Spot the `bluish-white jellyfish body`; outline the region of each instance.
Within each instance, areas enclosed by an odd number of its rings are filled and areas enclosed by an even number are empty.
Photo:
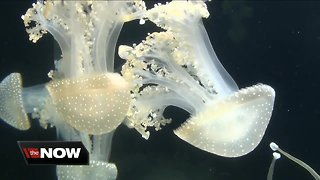
[[[37,1],[22,17],[31,41],[35,42],[48,32],[52,35],[59,45],[62,53],[61,59],[55,61],[55,69],[49,72],[49,76],[52,80],[44,84],[31,87],[23,88],[21,75],[17,73],[12,73],[3,80],[0,85],[0,118],[12,126],[21,130],[26,130],[31,126],[27,114],[30,114],[32,119],[39,119],[40,125],[45,128],[53,125],[56,129],[58,138],[62,140],[82,141],[90,153],[90,166],[57,166],[57,174],[59,179],[90,179],[115,179],[117,175],[117,169],[115,165],[108,162],[111,148],[111,142],[114,131],[121,123],[125,119],[131,100],[130,90],[132,85],[119,74],[114,72],[114,55],[116,43],[122,26],[125,22],[140,18],[146,9],[143,1]]]
[[[205,4],[201,1],[174,1],[164,5],[157,5],[147,12],[146,18],[167,31],[152,33],[141,43],[132,47],[122,45],[119,49],[119,55],[127,61],[122,70],[123,76],[129,80],[137,83],[134,91],[135,99],[131,114],[126,122],[128,126],[135,127],[146,139],[149,135],[145,128],[149,126],[166,124],[162,113],[168,105],[177,106],[189,112],[192,116],[174,132],[178,137],[203,150],[223,156],[232,157],[240,156],[251,152],[261,141],[270,119],[273,108],[275,93],[269,85],[259,84],[239,90],[237,85],[219,61],[212,47],[208,36],[202,22],[202,18],[210,16]],[[153,84],[141,90],[143,86]]]

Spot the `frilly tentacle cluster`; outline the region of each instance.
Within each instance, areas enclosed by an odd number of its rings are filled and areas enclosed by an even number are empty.
[[[183,36],[188,36],[185,31],[185,27],[190,28],[199,23],[201,19],[209,16],[206,6],[202,1],[192,2],[186,2],[172,2],[164,5],[158,4],[146,13],[146,18],[153,22],[158,26],[165,29],[167,31],[148,34],[147,38],[139,44],[132,47],[126,46],[120,46],[119,51],[120,57],[127,60],[121,71],[125,79],[135,82],[135,86],[132,95],[135,100],[133,104],[132,114],[140,114],[137,120],[137,115],[133,116],[128,116],[127,123],[136,128],[141,133],[141,129],[147,130],[144,125],[139,126],[141,119],[147,119],[152,111],[163,112],[166,107],[170,105],[174,105],[182,108],[191,113],[195,113],[198,104],[200,108],[205,100],[216,94],[213,84],[201,70],[194,51],[193,42],[187,41]],[[143,122],[143,124],[151,124],[155,122],[153,118],[149,123]],[[157,109],[150,105],[151,104],[157,104]],[[141,104],[149,104],[146,106],[141,106]],[[151,84],[152,86],[145,87]]]
[[[161,28],[178,33],[183,31],[183,27],[188,26],[192,24],[197,23],[203,18],[208,18],[210,14],[207,9],[206,4],[202,1],[174,1],[164,4],[155,4],[154,8],[151,9],[146,13],[147,19],[151,21]]]
[[[57,77],[61,78],[68,77],[73,77],[84,74],[102,72],[108,71],[113,73],[114,55],[115,45],[123,23],[129,21],[142,18],[146,10],[145,5],[143,1],[46,1],[42,2],[38,1],[32,5],[33,7],[29,9],[22,17],[31,41],[36,42],[46,33],[50,32],[58,43],[62,52],[62,61],[56,61],[56,71],[50,72],[49,76],[52,78]]]

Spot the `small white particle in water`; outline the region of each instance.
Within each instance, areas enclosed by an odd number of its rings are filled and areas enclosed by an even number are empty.
[[[145,20],[144,19],[140,19],[139,22],[140,26],[141,25],[145,24]]]

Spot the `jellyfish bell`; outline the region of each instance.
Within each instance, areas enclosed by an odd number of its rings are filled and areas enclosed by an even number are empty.
[[[30,123],[27,114],[23,105],[22,90],[22,81],[21,74],[17,73],[12,73],[6,77],[0,84],[0,118],[10,125],[20,130],[26,130],[30,128]]]
[[[250,152],[258,145],[262,138],[270,120],[274,102],[275,94],[274,90],[270,86],[259,84],[257,85],[242,89],[230,95],[213,102],[205,106],[203,110],[196,114],[192,117],[174,132],[179,137],[192,145],[208,152],[227,157],[236,157],[244,155]]]
[[[130,88],[129,83],[122,78],[118,73],[105,73],[103,74],[87,75],[82,77],[69,79],[55,80],[51,82],[46,86],[54,104],[61,118],[77,130],[95,135],[104,134],[110,132],[120,125],[124,119],[128,110],[130,102]]]
[[[103,179],[107,180],[116,179],[117,175],[117,167],[112,163],[108,163],[101,161],[94,160],[90,160],[90,165],[61,165],[57,166],[57,173],[59,178],[62,179]]]

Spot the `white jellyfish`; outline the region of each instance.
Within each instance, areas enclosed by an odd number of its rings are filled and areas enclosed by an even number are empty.
[[[164,118],[162,113],[167,106],[171,105],[179,107],[189,112],[192,116],[174,132],[179,137],[189,143],[203,150],[226,157],[237,157],[251,152],[260,142],[265,132],[271,116],[274,104],[275,92],[271,86],[259,84],[239,90],[237,85],[219,61],[212,47],[201,18],[209,16],[205,3],[201,1],[173,1],[164,5],[158,5],[147,12],[146,18],[167,31],[152,33],[141,43],[132,47],[126,46],[120,46],[119,55],[127,61],[122,70],[123,76],[128,80],[136,83],[133,93],[135,100],[132,105],[131,112],[126,123],[130,127],[135,127],[146,139],[148,135],[147,126],[161,126],[170,121]]]

